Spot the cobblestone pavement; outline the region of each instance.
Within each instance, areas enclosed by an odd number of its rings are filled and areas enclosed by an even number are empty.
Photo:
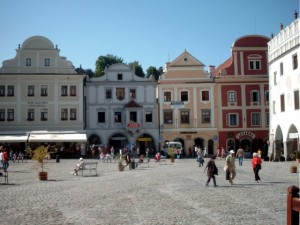
[[[38,181],[37,176],[37,171],[32,169],[35,162],[29,161],[22,163],[11,163],[9,170],[9,185],[0,184],[0,191],[1,196],[0,205],[0,225],[19,225],[24,224],[39,225],[43,224],[56,225],[64,224],[73,225],[86,224],[97,225],[113,224],[148,225],[175,225],[223,224],[227,225],[238,224],[256,224],[277,225],[286,224],[286,199],[287,187],[294,185],[299,186],[299,174],[290,173],[289,168],[292,162],[263,162],[261,174],[262,183],[255,183],[250,160],[245,160],[243,166],[237,166],[237,176],[232,187],[225,179],[225,174],[223,170],[224,161],[216,160],[219,171],[217,178],[218,187],[204,187],[207,177],[202,168],[198,167],[195,159],[181,159],[172,164],[169,160],[164,166],[151,161],[149,167],[142,167],[130,171],[127,166],[124,172],[119,172],[116,163],[98,163],[98,176],[74,176],[70,174],[77,160],[62,160],[58,163],[51,159],[46,165],[48,173],[48,181]],[[87,161],[98,161],[89,158]],[[0,178],[0,182],[4,182],[4,178]]]

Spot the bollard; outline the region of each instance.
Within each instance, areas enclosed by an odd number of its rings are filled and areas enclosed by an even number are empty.
[[[59,163],[60,161],[59,155],[56,155],[56,163]]]

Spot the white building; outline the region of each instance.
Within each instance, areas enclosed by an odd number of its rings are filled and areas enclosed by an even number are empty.
[[[270,132],[269,137],[270,139],[269,154],[274,160],[278,160],[281,153],[288,159],[293,151],[299,150],[300,113],[299,91],[300,85],[300,72],[298,56],[300,53],[300,21],[296,17],[295,21],[285,28],[282,28],[279,34],[272,38],[268,44],[269,52],[268,61],[269,59],[269,64],[270,112]]]
[[[70,142],[75,142],[81,146],[86,140],[86,135],[84,129],[83,84],[85,75],[81,75],[76,72],[72,63],[59,55],[60,50],[47,38],[40,36],[33,36],[24,41],[16,50],[16,54],[15,58],[4,61],[0,70],[0,143],[4,144],[20,142],[20,145],[14,148],[25,148],[25,143],[32,142]],[[71,146],[63,146],[67,148]]]
[[[145,154],[146,147],[156,152],[158,144],[158,124],[156,96],[156,82],[150,79],[138,77],[130,67],[122,63],[116,63],[105,69],[105,74],[100,77],[96,77],[92,78],[86,82],[86,92],[87,132],[89,145],[98,144],[105,146],[108,150],[112,145],[116,150],[127,147],[129,150],[135,143],[141,154]]]

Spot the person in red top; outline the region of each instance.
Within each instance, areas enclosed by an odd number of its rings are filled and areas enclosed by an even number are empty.
[[[256,182],[260,181],[259,172],[259,171],[261,168],[262,160],[260,158],[257,153],[253,153],[252,164],[253,169],[255,176],[255,182]]]
[[[9,161],[8,163],[9,159],[8,154],[8,150],[4,150],[3,153],[2,158],[2,162],[4,169],[5,173],[6,172],[8,167],[9,167]]]

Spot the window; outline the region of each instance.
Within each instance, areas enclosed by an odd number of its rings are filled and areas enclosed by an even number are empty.
[[[25,61],[26,59],[25,64],[27,66],[31,66],[31,58],[26,58]]]
[[[70,111],[70,120],[76,120],[77,118],[77,112],[76,108],[71,108]]]
[[[269,126],[270,116],[269,117],[269,112],[266,112],[266,126]]]
[[[137,112],[133,111],[131,111],[129,115],[130,115],[130,122],[137,122]]]
[[[229,113],[228,115],[227,113],[227,125],[230,126],[238,126],[238,114],[233,113]]]
[[[300,105],[299,100],[299,90],[295,90],[294,93],[294,106],[295,110],[298,110],[299,108],[299,103]]]
[[[251,91],[250,95],[251,93],[251,102],[259,102],[259,91]]]
[[[68,109],[64,108],[62,108],[61,111],[61,120],[64,121],[68,119]]]
[[[292,56],[293,64],[293,68],[294,70],[298,68],[298,63],[297,54],[296,54]]]
[[[35,90],[34,85],[28,85],[28,91],[27,96],[31,96],[31,97],[35,95],[35,93],[33,92],[35,92],[34,88]]]
[[[254,126],[260,126],[261,124],[260,113],[251,113],[251,125]]]
[[[7,121],[14,121],[14,109],[8,109],[7,112]]]
[[[12,85],[8,85],[7,88],[7,96],[11,96],[10,97],[14,96],[14,86]]]
[[[261,61],[259,60],[250,60],[249,63],[249,69],[252,70],[260,70],[261,68]]]
[[[170,102],[171,100],[171,92],[164,92],[164,102]]]
[[[49,67],[50,65],[50,58],[45,58],[44,61],[44,65],[45,67]]]
[[[0,96],[5,96],[5,85],[0,85]]]
[[[265,91],[265,100],[268,104],[269,100],[269,91]]]
[[[147,123],[152,123],[153,122],[153,118],[152,113],[151,111],[147,111],[145,117],[146,124]]]
[[[117,74],[117,80],[123,80],[123,74]]]
[[[202,101],[209,101],[209,91],[202,91]]]
[[[277,72],[274,72],[274,85],[277,85]]]
[[[98,112],[98,123],[105,123],[105,112]]]
[[[41,96],[44,97],[48,96],[48,86],[46,85],[41,85]]]
[[[112,90],[110,89],[106,89],[105,92],[106,99],[112,99]]]
[[[282,76],[284,72],[283,67],[283,63],[280,63],[280,76]]]
[[[190,115],[189,110],[180,110],[180,119],[182,124],[188,124],[190,120],[189,117],[190,119],[189,113]]]
[[[285,110],[285,101],[284,94],[280,95],[281,111],[282,112],[286,111]]]
[[[276,103],[277,102],[273,101],[273,114],[276,114]]]
[[[163,119],[165,124],[172,124],[173,122],[173,111],[171,110],[165,110],[163,113]]]
[[[125,98],[125,89],[123,88],[116,88],[116,98],[121,101],[122,100]]]
[[[62,86],[61,87],[61,96],[67,96],[68,92],[68,86],[64,85]]]
[[[134,89],[130,89],[129,91],[130,95],[130,99],[136,99],[136,90]]]
[[[70,88],[70,96],[76,96],[77,95],[76,92],[76,86],[75,85],[71,85]]]
[[[181,101],[188,101],[188,92],[186,91],[181,91]]]
[[[41,121],[47,121],[48,119],[48,109],[41,109]]]
[[[202,109],[201,111],[202,121],[203,125],[205,123],[210,123],[211,122],[210,119],[211,121],[210,110],[208,109]]]
[[[122,113],[120,112],[115,112],[115,123],[121,123],[122,121]]]
[[[34,121],[35,117],[35,113],[34,109],[28,109],[27,114],[27,120],[30,121]]]
[[[0,109],[0,121],[5,121],[5,109]]]
[[[234,91],[229,91],[227,94],[228,102],[235,103],[236,101],[236,92]]]

